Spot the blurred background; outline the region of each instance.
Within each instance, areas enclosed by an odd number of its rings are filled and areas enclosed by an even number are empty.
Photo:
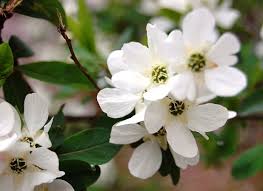
[[[169,177],[162,177],[158,175],[146,181],[137,179],[129,174],[127,164],[133,149],[128,146],[123,147],[117,157],[108,164],[102,166],[102,175],[98,182],[87,190],[94,191],[157,191],[161,190],[174,191],[190,191],[194,190],[211,191],[263,191],[263,172],[237,180],[233,177],[231,172],[234,161],[247,150],[263,143],[263,33],[263,0],[236,0],[232,1],[224,0],[118,0],[61,0],[68,18],[68,33],[73,41],[75,51],[82,65],[88,68],[101,88],[107,86],[104,77],[109,75],[106,66],[107,57],[111,51],[121,48],[124,43],[132,41],[139,41],[146,44],[146,34],[145,27],[148,22],[155,24],[167,32],[179,27],[183,16],[192,9],[202,6],[208,7],[214,13],[217,23],[219,33],[229,31],[235,33],[242,42],[242,49],[239,55],[240,60],[237,66],[248,75],[248,88],[237,97],[231,98],[218,98],[214,101],[240,113],[238,117],[229,122],[222,130],[210,135],[209,143],[200,137],[199,142],[202,154],[200,163],[181,172],[181,178],[179,184],[175,187]],[[99,121],[110,127],[113,121],[100,119],[104,117],[100,111],[96,102],[96,92],[90,87],[83,88],[59,84],[52,84],[26,77],[34,91],[38,93],[50,102],[50,113],[56,113],[62,104],[66,103],[64,110],[67,121],[65,134],[69,135],[78,130],[86,128],[92,128],[95,122]],[[32,57],[20,59],[19,62],[23,64],[36,61],[60,61],[72,64],[65,42],[57,31],[57,28],[46,21],[23,16],[18,14],[6,22],[4,30],[4,39],[8,40],[12,34],[19,37],[36,53]],[[263,164],[263,154],[257,156],[262,159],[259,165]]]

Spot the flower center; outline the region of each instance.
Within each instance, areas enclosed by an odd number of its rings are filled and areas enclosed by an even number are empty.
[[[13,158],[10,163],[10,167],[12,171],[18,174],[24,173],[22,172],[27,169],[27,165],[25,160],[22,158]]]
[[[180,115],[184,112],[185,108],[185,106],[184,102],[178,101],[177,100],[175,101],[170,102],[169,106],[169,110],[172,115],[176,116]]]
[[[205,68],[206,64],[206,60],[204,55],[200,53],[195,53],[191,55],[188,61],[188,67],[194,72],[198,72],[202,71]]]
[[[154,134],[154,136],[159,137],[166,136],[166,131],[164,127],[162,127],[159,131]]]
[[[167,81],[168,77],[168,72],[166,66],[162,65],[158,65],[154,67],[153,67],[152,71],[151,75],[152,73],[152,81],[157,84],[163,84]]]
[[[33,138],[29,137],[23,137],[23,138],[19,140],[22,142],[24,142],[29,144],[31,146],[29,147],[34,147],[35,146]]]

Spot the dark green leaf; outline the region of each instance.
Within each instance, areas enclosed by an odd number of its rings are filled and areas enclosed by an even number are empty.
[[[89,89],[93,88],[93,87],[89,80],[84,76],[76,65],[53,61],[54,62],[40,62],[28,64],[19,67],[18,69],[28,76],[42,81],[57,84],[71,86],[77,88],[85,89]]]
[[[15,71],[14,73],[7,78],[5,83],[3,87],[5,100],[14,106],[18,108],[21,113],[24,113],[24,100],[27,94],[32,93],[32,91],[30,87],[19,72]]]
[[[117,154],[121,147],[118,145],[116,145],[109,143],[110,131],[110,129],[102,128],[96,128],[94,129],[86,130],[82,132],[76,134],[72,136],[65,140],[64,144],[58,149],[58,153],[60,158],[62,161],[69,160],[78,160],[90,163],[91,164],[98,165],[103,164],[109,161]]]
[[[242,101],[242,103],[239,110],[239,115],[244,116],[252,115],[253,114],[258,113],[262,113],[263,111],[263,89],[259,89],[254,92]]]
[[[180,179],[180,168],[176,166],[175,163],[173,163],[174,165],[172,165],[171,170],[170,176],[171,176],[172,181],[174,185],[177,185]]]
[[[174,163],[174,159],[169,149],[167,151],[163,151],[162,149],[162,162],[161,166],[159,170],[159,172],[162,176],[166,176],[170,174],[171,173],[171,169]]]
[[[10,47],[7,43],[4,43],[0,44],[0,80],[4,80],[5,79],[13,72],[14,60],[11,48]]]
[[[92,167],[87,163],[82,161],[64,161],[60,163],[60,170],[64,171],[65,172],[65,176],[62,177],[62,179],[68,182],[74,187],[75,191],[82,191],[86,190],[86,188],[96,182],[100,175],[100,169],[98,166]]]
[[[63,112],[63,110],[64,106],[62,106],[59,111],[54,117],[53,122],[51,128],[49,132],[49,137],[52,143],[52,149],[54,150],[63,143],[64,139],[64,135],[63,133],[65,126],[65,118]]]
[[[34,55],[33,51],[19,38],[16,36],[11,36],[10,41],[9,39],[9,44],[12,50],[14,57],[17,58],[30,57]]]
[[[254,175],[258,172],[263,170],[263,145],[259,145],[247,151],[240,156],[240,158],[235,161],[232,170],[232,175],[237,179],[244,179]]]
[[[66,24],[66,19],[65,12],[61,4],[58,0],[25,0],[23,1],[22,1],[21,5],[16,8],[15,11],[15,12],[32,17],[44,19],[49,21],[54,24],[54,25],[59,26],[60,22],[59,16],[57,15],[61,15],[62,19],[64,24]]]

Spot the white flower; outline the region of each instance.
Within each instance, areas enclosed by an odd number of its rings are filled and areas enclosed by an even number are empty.
[[[48,119],[48,103],[45,102],[38,94],[34,93],[27,95],[24,102],[24,119],[25,123],[24,123],[23,127],[20,128],[20,131],[17,131],[18,137],[21,142],[23,142],[27,143],[32,147],[36,147],[41,146],[47,148],[51,147],[53,145],[52,144],[49,138],[48,132],[52,124],[53,120],[52,118],[46,125],[46,123]]]
[[[143,143],[135,149],[131,158],[128,166],[131,174],[139,178],[145,179],[150,177],[154,175],[159,169],[161,165],[162,161],[162,153],[161,149],[166,150],[168,149],[168,145],[166,139],[166,134],[165,129],[162,129],[153,135],[149,134],[145,128],[141,126],[136,124],[131,125],[117,126],[113,126],[110,139],[110,142],[116,144],[130,144],[138,141],[143,139]],[[199,159],[199,155],[197,152],[195,156],[188,158],[184,157],[172,150],[170,146],[170,150],[178,167],[185,169],[188,165],[194,165],[198,163]]]
[[[174,26],[174,23],[169,19],[165,17],[161,16],[159,17],[155,17],[150,20],[150,22],[151,24],[156,26],[161,30],[167,32],[171,30]]]
[[[174,67],[177,62],[177,44],[173,43],[174,37],[177,35],[178,31],[174,31],[168,36],[162,31],[155,26],[148,24],[147,29],[148,42],[149,48],[139,43],[133,42],[124,45],[122,49],[114,52],[109,56],[108,63],[108,67],[112,74],[111,84],[115,87],[113,88],[106,88],[100,91],[97,98],[101,108],[109,117],[116,118],[123,117],[133,111],[138,102],[140,102],[143,98],[150,101],[161,99],[168,95],[173,87],[174,79]]]
[[[236,10],[230,7],[232,6],[232,0],[224,0],[220,2],[218,1],[220,0],[160,0],[160,6],[164,8],[172,9],[182,13],[184,13],[192,9],[196,9],[204,7],[210,10],[213,14],[215,18],[218,25],[219,26],[223,28],[227,29],[231,28],[239,17],[240,15],[239,11]]]
[[[19,128],[21,126],[21,122],[19,117],[17,113],[12,106],[8,103],[3,101],[3,102],[0,103],[0,152],[5,150],[17,140],[17,135],[15,132],[15,130]]]
[[[57,179],[53,181],[53,182],[40,185],[40,186],[35,187],[34,191],[74,191],[73,187],[70,184],[63,180]]]
[[[224,107],[220,105],[214,104],[209,103],[200,105],[190,102],[186,100],[182,101],[175,100],[167,97],[162,100],[150,103],[146,109],[144,122],[147,129],[149,133],[153,134],[164,128],[167,135],[167,140],[172,150],[182,156],[190,158],[196,156],[198,152],[198,148],[194,137],[191,131],[198,132],[206,138],[208,138],[205,133],[208,132],[214,131],[223,126],[227,121],[230,117],[234,117],[232,112],[229,114],[228,110]]]
[[[38,149],[30,148],[27,144],[21,143],[17,143],[8,149],[8,151],[2,152],[0,154],[0,180],[1,190],[16,191],[33,191],[34,187],[43,183],[51,182],[55,179],[64,175],[64,172],[59,171],[58,167],[59,163],[57,155],[53,152],[45,148],[36,148]]]
[[[230,33],[225,33],[217,40],[217,36],[215,32],[215,21],[213,15],[206,9],[197,9],[186,16],[183,21],[182,34],[178,33],[174,41],[177,45],[181,45],[181,60],[176,69],[178,73],[176,77],[177,82],[176,83],[173,94],[177,99],[182,100],[186,98],[193,100],[197,97],[204,96],[208,99],[213,97],[213,94],[219,96],[233,96],[237,94],[245,88],[247,83],[245,75],[239,70],[233,67],[237,63],[238,59],[235,54],[239,52],[240,48],[240,44],[236,36]],[[206,95],[201,95],[206,91]]]

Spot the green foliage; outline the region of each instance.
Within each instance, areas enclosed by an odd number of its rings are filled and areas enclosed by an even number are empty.
[[[15,12],[32,17],[39,18],[47,20],[57,26],[59,26],[60,22],[60,18],[59,17],[61,16],[63,23],[66,24],[66,19],[65,12],[61,4],[58,0],[24,0],[15,10]]]
[[[76,65],[64,63],[62,62],[52,61],[54,62],[38,62],[20,66],[17,68],[26,75],[33,78],[46,82],[63,85],[70,86],[77,88],[89,90],[93,89],[93,87],[89,80],[84,76]]]
[[[162,162],[161,166],[159,170],[159,173],[163,176],[168,176],[170,174],[173,183],[175,186],[179,182],[180,176],[180,168],[176,166],[175,162],[170,150],[169,149],[165,151],[162,150]]]
[[[32,93],[32,91],[30,87],[26,81],[24,79],[20,72],[16,71],[11,74],[6,80],[3,87],[5,100],[11,104],[19,109],[20,113],[24,113],[24,100],[27,94]]]
[[[254,87],[258,81],[263,79],[263,68],[261,67],[261,63],[256,56],[254,52],[254,49],[253,44],[249,43],[243,45],[241,50],[240,57],[240,64],[237,65],[242,71],[246,73],[248,80],[248,89],[250,89]],[[253,92],[253,89],[252,90]]]
[[[63,143],[64,139],[64,135],[63,133],[65,126],[65,118],[63,112],[63,110],[64,106],[62,106],[59,111],[54,117],[52,125],[49,131],[49,137],[52,143],[52,149],[54,150]]]
[[[258,172],[263,170],[263,145],[261,144],[245,152],[246,153],[241,154],[240,158],[235,161],[232,170],[232,174],[235,178],[239,180],[248,178],[249,177],[254,175]]]
[[[18,59],[16,58],[21,58],[30,57],[34,55],[33,51],[18,37],[16,36],[11,36],[10,41],[9,39],[9,44],[12,50],[14,57],[14,58]]]
[[[246,116],[258,113],[262,113],[263,111],[263,88],[258,90],[257,90],[250,95],[242,101],[241,106],[240,104],[239,114],[242,116]]]
[[[7,78],[13,71],[14,60],[11,48],[10,47],[7,43],[2,43],[0,46],[0,80],[3,80]]]
[[[203,138],[200,139],[200,142],[205,152],[204,153],[204,161],[209,165],[220,163],[222,160],[227,158],[233,154],[234,154],[237,148],[239,141],[239,135],[238,130],[239,124],[232,122],[232,123],[226,126],[221,132],[217,134],[213,133],[208,133],[209,139],[210,140],[207,140]]]
[[[76,22],[73,18],[69,17],[68,20],[68,25],[74,36],[78,39],[79,43],[91,53],[96,53],[95,33],[93,27],[93,19],[91,14],[89,10],[86,5],[85,1],[83,0],[78,0],[78,9],[79,7],[78,15],[78,19]]]
[[[87,163],[82,161],[76,161],[72,160],[74,161],[64,161],[60,163],[60,169],[65,172],[65,176],[62,177],[62,179],[68,182],[74,187],[75,191],[82,191],[86,190],[87,187],[96,182],[100,175],[100,169],[98,166],[92,167]]]
[[[76,134],[66,139],[64,143],[58,150],[59,157],[61,161],[73,160],[77,160],[87,162],[94,165],[98,165],[103,164],[109,161],[117,154],[121,147],[121,146],[109,143],[110,129],[102,128],[96,128],[94,129],[90,129]]]

